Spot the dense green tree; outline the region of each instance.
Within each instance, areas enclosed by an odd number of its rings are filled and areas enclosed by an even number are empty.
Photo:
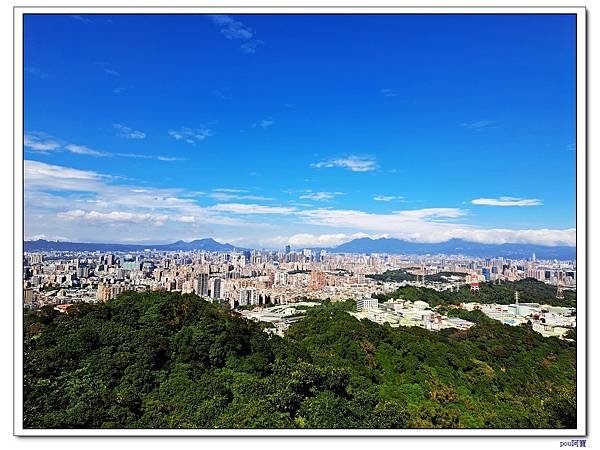
[[[356,319],[347,313],[354,308],[354,302],[326,302],[321,306],[308,309],[304,319],[294,324],[282,338],[264,333],[260,324],[245,320],[237,314],[192,295],[127,292],[103,305],[76,305],[63,314],[47,307],[24,313],[24,421],[27,428],[459,428],[570,428],[576,425],[576,342],[543,337],[528,327],[508,327],[479,313],[453,309],[453,313],[477,323],[467,331],[449,329],[434,333],[420,328],[394,328]],[[411,287],[404,295],[422,299],[436,295]],[[448,309],[453,303],[440,301]]]

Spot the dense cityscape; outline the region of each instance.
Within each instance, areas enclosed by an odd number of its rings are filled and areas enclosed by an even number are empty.
[[[576,267],[573,261],[537,261],[535,254],[525,260],[498,258],[477,259],[458,256],[418,256],[378,254],[330,254],[323,250],[304,249],[294,250],[287,246],[283,251],[181,252],[164,252],[149,250],[132,253],[70,252],[26,253],[24,260],[24,307],[33,309],[52,304],[57,310],[65,311],[74,303],[103,303],[126,291],[162,291],[192,293],[208,301],[224,305],[233,310],[244,309],[243,315],[253,320],[271,322],[273,326],[269,330],[281,334],[300,317],[293,308],[279,308],[274,305],[307,305],[306,301],[330,300],[335,301],[354,299],[357,303],[355,317],[398,326],[418,326],[431,330],[438,330],[445,327],[467,328],[473,324],[456,318],[442,316],[423,301],[412,302],[397,298],[380,304],[373,296],[393,293],[401,287],[410,286],[450,292],[467,286],[473,294],[473,301],[459,305],[466,310],[479,309],[487,315],[510,325],[517,325],[532,320],[534,328],[544,335],[562,336],[575,325],[575,308],[519,302],[519,292],[515,291],[513,305],[477,304],[480,283],[512,282],[530,278],[556,287],[556,298],[564,297],[564,290],[574,290],[576,286]],[[382,281],[373,276],[399,271],[403,271],[408,279],[400,281]]]

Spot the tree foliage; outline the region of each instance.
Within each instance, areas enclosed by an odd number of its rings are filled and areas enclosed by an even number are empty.
[[[463,286],[457,291],[437,291],[433,289],[423,287],[405,286],[391,293],[376,295],[382,302],[391,298],[402,298],[413,301],[419,300],[427,302],[432,306],[457,304],[471,302],[505,304],[514,304],[514,292],[519,291],[519,302],[524,303],[537,303],[555,306],[576,307],[576,291],[564,290],[564,299],[556,299],[556,286],[549,285],[531,278],[527,278],[519,281],[496,284],[490,282],[480,283],[480,291],[471,293],[469,286]]]
[[[575,383],[576,343],[545,338],[526,327],[507,327],[475,312],[476,325],[467,331],[445,330],[437,333],[418,328],[394,328],[356,319],[345,312],[352,307],[352,302],[327,303],[307,311],[306,318],[294,324],[283,338],[264,333],[259,325],[192,295],[127,292],[103,305],[74,305],[65,315],[48,308],[26,313],[24,335],[24,424],[28,428],[532,428],[574,427],[576,422]]]

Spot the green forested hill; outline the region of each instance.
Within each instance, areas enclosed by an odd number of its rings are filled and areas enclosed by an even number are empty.
[[[477,325],[466,331],[447,330],[435,333],[418,328],[393,328],[355,319],[345,312],[352,303],[333,303],[311,309],[304,320],[292,325],[285,338],[266,335],[259,326],[192,295],[128,292],[104,305],[83,305],[70,308],[68,314],[61,314],[48,307],[25,315],[24,396],[24,423],[27,428],[416,428],[445,427],[530,428],[576,427],[575,385],[576,344],[544,337],[525,327],[509,327],[472,312]]]
[[[470,302],[508,304],[514,303],[514,293],[518,290],[521,303],[527,302],[547,304],[555,306],[576,307],[576,292],[571,290],[564,290],[564,299],[556,299],[556,287],[530,278],[512,282],[501,282],[503,284],[481,283],[479,292],[472,293],[469,286],[463,286],[457,291],[437,291],[429,288],[410,286],[402,287],[393,293],[376,296],[381,300],[400,297],[412,301],[421,300],[427,302],[432,306],[465,303]],[[384,281],[403,281],[404,274],[399,274],[396,280],[396,271],[391,271],[381,275]]]

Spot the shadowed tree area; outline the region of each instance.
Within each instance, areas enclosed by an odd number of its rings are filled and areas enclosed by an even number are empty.
[[[572,428],[576,426],[575,380],[576,370],[576,343],[544,338],[527,327],[508,327],[475,312],[468,317],[478,323],[469,330],[432,332],[418,328],[392,328],[358,320],[346,313],[354,302],[327,303],[309,310],[305,319],[293,325],[284,339],[264,333],[261,326],[190,294],[127,292],[103,305],[75,305],[64,315],[48,307],[25,314],[24,337],[24,423],[26,428]]]

